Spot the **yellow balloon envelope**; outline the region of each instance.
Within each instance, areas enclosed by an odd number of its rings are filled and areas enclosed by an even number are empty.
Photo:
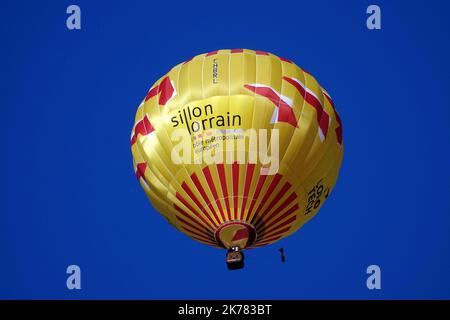
[[[131,136],[131,145],[136,175],[154,207],[176,228],[190,237],[207,245],[225,248],[255,248],[273,243],[293,233],[316,214],[335,185],[343,155],[342,124],[329,95],[310,74],[290,61],[267,52],[243,49],[219,50],[196,56],[174,67],[153,85],[138,108]]]

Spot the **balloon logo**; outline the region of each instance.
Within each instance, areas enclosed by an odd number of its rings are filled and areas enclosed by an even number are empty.
[[[131,136],[131,146],[134,170],[141,185],[153,205],[173,226],[193,239],[211,246],[228,249],[227,264],[230,269],[243,267],[243,249],[255,248],[271,244],[295,232],[318,212],[335,185],[343,156],[342,122],[329,95],[310,74],[290,61],[267,52],[243,49],[219,50],[196,56],[174,67],[151,87],[138,108]]]

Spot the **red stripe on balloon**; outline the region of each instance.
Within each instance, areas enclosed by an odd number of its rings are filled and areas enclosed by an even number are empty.
[[[206,242],[213,243],[214,243],[213,241],[203,234],[199,233],[188,228],[184,226],[181,227],[181,228],[186,231],[196,236]]]
[[[176,198],[186,207],[200,219],[206,225],[212,230],[214,229],[214,226],[211,224],[198,212],[182,197],[180,193],[177,192],[176,194]]]
[[[249,237],[249,229],[245,228],[243,229],[237,230],[234,235],[231,241],[238,241],[244,239],[248,239]]]
[[[264,221],[264,223],[260,224],[261,225],[257,228],[258,232],[263,232],[265,231],[261,229],[264,225],[265,224],[275,225],[279,222],[283,220],[289,216],[293,212],[292,210],[287,210],[285,213],[279,216],[278,217],[278,218],[273,221],[270,221],[270,224],[269,221],[269,220]],[[297,204],[292,207],[296,209],[294,211],[296,210],[298,209],[298,205]]]
[[[159,93],[159,85],[156,86],[150,89],[145,98],[145,101],[147,101],[151,98],[155,96]]]
[[[191,237],[195,240],[200,241],[198,242],[203,242],[208,245],[213,247],[220,248],[224,248],[223,246],[219,245],[216,243],[214,243],[203,241],[202,240],[195,237],[195,236]]]
[[[238,206],[239,186],[239,164],[236,162],[232,164],[233,187],[233,195],[234,213],[232,219],[236,219],[238,212]]]
[[[279,57],[279,59],[285,62],[292,63],[292,61],[288,59],[281,57]]]
[[[213,238],[213,237],[212,233],[208,232],[206,229],[202,229],[202,228],[197,226],[182,218],[181,216],[177,215],[176,216],[176,217],[179,221],[180,222],[185,225],[200,232],[202,234],[207,234],[209,238],[210,236],[211,238],[212,240]]]
[[[174,204],[174,206],[175,210],[176,210],[184,216],[200,227],[205,229],[212,233],[212,229],[209,228],[206,223],[203,225],[200,223],[190,215],[186,212],[180,207],[178,205]]]
[[[280,224],[276,226],[269,228],[262,233],[265,237],[269,237],[273,232],[275,232],[288,225],[295,221],[297,217],[298,216],[294,214],[294,215]],[[297,204],[287,211],[291,213],[292,213],[296,211],[298,209],[298,205]],[[272,221],[271,226],[273,223]]]
[[[297,197],[296,193],[292,193],[282,204],[269,215],[265,221],[266,223],[275,217],[279,214],[289,205],[294,201]],[[262,222],[263,221],[258,221],[255,227],[260,226]]]
[[[280,174],[276,174],[275,177],[273,177],[271,182],[266,192],[257,209],[256,208],[256,213],[253,217],[251,223],[253,223],[255,219],[255,218],[260,216],[259,213],[260,213],[263,206],[267,201],[270,196],[271,195],[278,184],[282,176]]]
[[[199,242],[210,246],[219,248],[223,248],[223,247],[218,245],[215,243],[210,242],[203,240],[200,238],[194,237],[196,236],[191,236],[191,238]]]
[[[214,221],[209,214],[208,214],[203,206],[192,191],[186,183],[187,182],[183,182],[181,186],[182,186],[183,189],[187,194],[194,202],[201,211],[208,219],[212,224],[215,228],[216,226],[217,228],[218,224],[214,222]]]
[[[137,165],[136,176],[139,181],[142,177],[145,181],[145,172],[147,167],[146,163],[138,163]]]
[[[241,53],[245,51],[242,49],[231,49],[230,52],[233,53]]]
[[[244,216],[244,212],[245,210],[248,197],[249,190],[251,183],[255,167],[255,164],[247,164],[246,169],[245,183],[244,186],[243,201],[241,211],[241,213],[239,219],[242,219]]]
[[[326,112],[321,103],[315,96],[308,92],[295,80],[291,78],[283,76],[283,79],[295,87],[300,94],[304,97],[305,101],[313,107],[316,111],[316,115],[317,121],[322,132],[326,138],[329,125],[329,116]]]
[[[188,235],[192,238],[198,241],[200,241],[209,245],[215,246],[219,246],[218,245],[217,243],[212,241],[207,238],[201,236],[189,229],[184,227],[182,227],[182,229],[189,233]]]
[[[224,199],[227,211],[226,213],[227,219],[225,220],[229,220],[231,212],[230,211],[229,197],[227,187],[225,172],[224,168],[224,164],[217,164],[217,168],[219,176],[222,192],[224,196]]]
[[[136,136],[133,132],[132,138],[131,136],[131,141],[130,142],[131,146],[135,144],[137,139],[136,140]]]
[[[255,204],[257,199],[259,196],[262,188],[266,179],[267,175],[260,175],[255,191],[255,192],[252,198],[251,204],[249,210],[248,209],[246,220],[250,218]]]
[[[218,50],[213,51],[209,52],[205,55],[208,56],[214,55],[218,53]]]
[[[221,246],[216,243],[214,243],[203,240],[200,238],[193,236],[191,236],[191,238],[196,240],[198,241],[214,247],[223,248],[223,246]]]
[[[218,207],[223,221],[226,221],[225,215],[221,205],[215,185],[213,180],[211,174],[210,170],[208,166],[207,166],[202,169],[205,178],[212,193],[214,198],[214,200]]]
[[[160,94],[159,103],[160,105],[164,105],[171,99],[174,94],[174,90],[175,91],[171,81],[169,77],[167,77],[163,79],[159,87],[160,89]]]
[[[297,128],[297,121],[293,109],[271,88],[265,86],[261,87],[245,84],[244,87],[256,93],[257,94],[265,97],[272,101],[278,109],[278,115],[277,122],[283,122],[288,123]]]
[[[275,231],[277,232],[272,232],[266,236],[262,236],[261,240],[268,239],[273,238],[273,237],[281,235],[289,231],[291,227],[292,226],[289,226],[282,229]],[[294,217],[295,219],[295,216]]]
[[[268,239],[264,239],[264,241],[259,242],[258,240],[257,244],[253,245],[252,248],[254,248],[264,246],[274,242],[279,239],[283,237],[282,236],[278,236],[273,238]]]
[[[287,192],[291,187],[291,185],[289,182],[285,182],[285,183],[281,189],[274,198],[266,209],[261,215],[261,219],[262,218],[271,211],[278,202]]]
[[[191,179],[196,187],[200,193],[200,194],[207,205],[211,212],[219,223],[220,223],[220,220],[216,212],[212,206],[211,202],[206,193],[197,176],[194,172],[191,176]]]
[[[339,126],[335,129],[336,134],[338,143],[340,145],[342,145],[343,137],[343,132],[342,123],[339,115],[336,110],[333,102],[331,98],[327,93],[323,92],[326,98],[330,104],[334,112],[336,120]]]
[[[135,142],[136,144],[138,134],[142,135],[140,136],[145,136],[151,133],[155,130],[148,118],[146,114],[143,118],[136,123],[133,135],[131,139],[131,144],[132,146]]]
[[[175,90],[169,77],[167,75],[160,83],[159,85],[151,89],[147,94],[145,98],[145,102],[146,101],[160,93],[159,100],[160,101],[158,101],[160,105],[164,105],[174,96]]]

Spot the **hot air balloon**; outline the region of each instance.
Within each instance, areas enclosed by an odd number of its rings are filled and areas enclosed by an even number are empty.
[[[229,270],[243,267],[243,250],[271,244],[295,232],[318,212],[335,185],[343,156],[342,123],[330,96],[318,83],[313,76],[289,60],[264,51],[233,49],[214,51],[196,56],[174,67],[151,87],[138,108],[131,136],[131,148],[136,176],[155,209],[173,226],[193,239],[210,246],[227,249],[226,259]]]

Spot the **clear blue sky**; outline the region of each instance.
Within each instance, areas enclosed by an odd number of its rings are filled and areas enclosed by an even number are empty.
[[[0,6],[0,138],[0,298],[148,298],[152,299],[259,298],[450,298],[450,41],[450,3],[446,1],[376,1],[382,12],[382,30],[370,31],[366,28],[366,1],[295,1],[121,1],[4,1]],[[274,245],[247,252],[245,270],[230,272],[224,266],[224,252],[197,243],[174,229],[152,208],[133,173],[129,137],[137,106],[154,81],[178,63],[194,55],[222,48],[246,48],[264,50],[289,58],[312,73],[332,96],[343,121],[345,152],[339,180],[333,193],[317,216],[295,234]],[[366,267],[371,264],[380,265],[382,273],[382,291],[369,291],[366,287]],[[66,7],[71,4],[79,4],[82,14],[82,30],[70,32],[66,27]],[[69,291],[66,287],[66,266],[78,264],[82,271],[82,290]],[[278,249],[284,246],[288,262],[281,264]]]

